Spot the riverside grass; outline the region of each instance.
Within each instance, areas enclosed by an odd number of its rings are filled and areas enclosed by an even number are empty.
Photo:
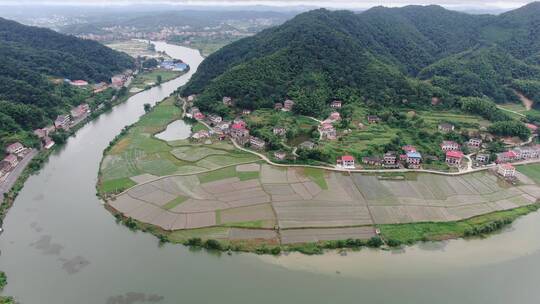
[[[429,222],[419,223],[397,224],[377,225],[384,239],[396,241],[399,243],[412,244],[421,241],[433,241],[479,235],[483,235],[498,230],[504,226],[509,224],[519,217],[530,213],[536,211],[540,208],[540,204],[537,203],[532,205],[520,207],[513,209],[504,211],[500,211],[482,215],[459,221],[449,222]]]

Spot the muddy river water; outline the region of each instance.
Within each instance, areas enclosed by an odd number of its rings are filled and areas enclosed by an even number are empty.
[[[156,48],[191,64],[191,71],[186,75],[134,96],[130,100],[85,126],[60,150],[55,153],[41,172],[28,180],[4,222],[5,231],[0,237],[0,269],[8,273],[9,283],[4,293],[16,297],[22,304],[41,303],[47,304],[70,303],[83,304],[170,303],[416,303],[540,303],[540,213],[535,213],[522,218],[511,227],[486,239],[452,241],[417,245],[397,251],[364,250],[347,254],[331,253],[320,256],[306,256],[295,254],[277,257],[248,254],[220,255],[203,251],[196,251],[177,245],[159,246],[157,239],[149,234],[134,232],[118,224],[96,196],[95,184],[102,151],[123,127],[134,122],[144,113],[143,104],[158,102],[186,82],[203,59],[196,50],[156,42]]]

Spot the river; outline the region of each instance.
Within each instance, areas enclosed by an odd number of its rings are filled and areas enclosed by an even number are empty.
[[[5,232],[0,236],[0,269],[8,273],[9,283],[4,294],[14,296],[23,304],[43,303],[106,304],[150,303],[374,303],[539,303],[540,295],[536,289],[540,278],[540,214],[536,213],[522,218],[503,232],[483,240],[459,240],[413,246],[399,252],[364,250],[342,256],[336,253],[313,257],[294,254],[278,257],[247,254],[220,255],[169,244],[160,247],[156,238],[143,232],[133,232],[116,222],[96,196],[95,184],[102,151],[124,126],[134,123],[144,112],[143,104],[160,101],[187,81],[203,58],[195,50],[156,42],[156,48],[187,62],[192,67],[188,74],[136,95],[84,127],[51,157],[40,173],[29,178],[4,223]]]

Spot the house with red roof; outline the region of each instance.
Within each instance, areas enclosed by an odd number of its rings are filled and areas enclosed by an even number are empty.
[[[332,112],[329,117],[329,120],[333,121],[337,121],[341,119],[340,113],[338,112]]]
[[[16,142],[7,146],[6,151],[6,153],[11,154],[13,154],[19,156],[26,151],[26,149],[20,142]]]
[[[193,118],[195,118],[197,120],[202,120],[206,117],[205,116],[202,112],[197,112],[193,114]]]
[[[417,152],[417,150],[415,146],[410,145],[406,145],[402,147],[402,150],[406,153],[413,152]]]
[[[245,145],[250,139],[249,132],[250,131],[245,128],[245,123],[241,123],[237,122],[238,123],[233,123],[233,124],[230,129],[230,135],[238,144]]]
[[[464,156],[464,154],[460,151],[451,150],[446,152],[446,163],[451,166],[459,166],[461,163]]]
[[[73,80],[75,81],[71,81],[70,84],[74,86],[80,87],[87,86],[89,83],[87,81],[83,80]]]
[[[530,123],[527,123],[525,124],[526,126],[531,132],[532,133],[534,134],[535,133],[538,131],[538,126],[535,125]]]
[[[518,159],[518,155],[513,151],[511,150],[509,151],[508,151],[500,153],[497,154],[497,158],[496,162],[499,163],[503,163],[510,162],[514,161]]]
[[[348,155],[344,155],[337,159],[337,166],[342,168],[349,169],[355,169],[355,160],[353,156]]]
[[[8,154],[1,162],[2,163],[1,166],[3,169],[8,171],[17,166],[18,162],[18,159],[16,155],[12,154]]]
[[[78,106],[71,109],[70,113],[72,118],[74,119],[78,119],[83,117],[90,113],[90,108],[88,104],[84,103]]]

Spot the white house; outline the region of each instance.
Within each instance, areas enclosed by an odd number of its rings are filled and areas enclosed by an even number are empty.
[[[505,178],[511,178],[515,177],[516,170],[514,166],[509,163],[502,163],[504,164],[499,164],[497,169],[497,173]]]

